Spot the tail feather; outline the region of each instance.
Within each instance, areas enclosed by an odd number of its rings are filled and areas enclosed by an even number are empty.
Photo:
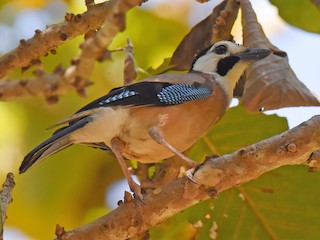
[[[69,139],[69,134],[78,129],[84,127],[89,121],[90,123],[90,118],[84,118],[69,126],[59,129],[48,139],[39,145],[35,148],[28,154],[27,154],[22,163],[19,169],[19,173],[22,173],[29,169],[32,166],[38,163],[42,160],[68,147],[72,145]]]

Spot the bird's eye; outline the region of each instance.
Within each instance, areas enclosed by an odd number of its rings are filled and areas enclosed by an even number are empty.
[[[224,45],[219,45],[215,47],[213,51],[215,51],[213,52],[219,55],[226,54],[227,50],[227,47]]]

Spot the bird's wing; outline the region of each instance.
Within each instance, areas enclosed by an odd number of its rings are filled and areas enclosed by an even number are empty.
[[[57,152],[58,152],[68,147],[73,144],[71,143],[69,139],[69,134],[83,127],[90,122],[90,118],[84,118],[70,126],[59,129],[48,139],[39,145],[28,154],[24,159],[19,169],[19,172],[22,173],[24,172],[33,165],[41,161],[41,160],[50,156]]]
[[[47,128],[46,130],[49,130],[61,125],[73,122],[73,123],[77,121],[78,120],[82,119],[95,113],[96,112],[96,108],[92,109],[91,109],[84,111],[78,112],[75,114],[69,117],[64,119],[53,125]],[[58,130],[59,132],[59,129]]]
[[[181,75],[177,74],[165,74],[150,78],[144,81],[121,87],[113,89],[107,94],[95,100],[77,111],[74,115],[59,122],[48,129],[67,123],[73,124],[78,120],[90,115],[94,114],[97,109],[101,107],[113,107],[120,106],[124,107],[139,106],[167,106],[180,104],[185,102],[204,99],[211,95],[213,91],[212,87],[205,78],[196,74],[189,74],[182,75],[185,76],[185,81],[181,81]],[[163,79],[168,81],[161,82]]]
[[[78,111],[77,114],[91,109],[95,109],[101,107],[110,107],[121,106],[125,107],[130,106],[166,106],[179,104],[190,101],[199,100],[206,98],[211,95],[213,89],[206,85],[197,82],[192,84],[180,83],[175,84],[167,82],[139,82],[134,84],[111,90],[108,94],[90,103]]]

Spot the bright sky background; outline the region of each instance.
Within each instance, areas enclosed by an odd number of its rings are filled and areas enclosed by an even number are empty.
[[[312,91],[320,96],[320,83],[319,79],[320,73],[319,61],[320,51],[320,35],[309,33],[288,25],[278,17],[277,9],[270,5],[269,0],[251,0],[252,4],[258,16],[258,18],[271,42],[278,47],[288,53],[291,66],[299,79]],[[35,29],[44,29],[46,24],[50,24],[62,19],[65,13],[64,5],[58,4],[51,4],[50,7],[43,11],[33,10],[27,10],[18,15],[18,18],[13,20],[13,29],[0,23],[0,34],[7,37],[0,37],[0,53],[4,53],[15,47],[21,38],[28,39],[33,35]],[[276,114],[287,117],[290,127],[295,126],[315,115],[319,113],[320,107],[301,107],[297,108],[290,108],[267,112]],[[192,13],[189,20],[192,26],[210,14],[213,8],[219,1],[211,1],[205,4],[199,4],[194,0],[192,3]],[[106,203],[110,206],[115,207],[118,200],[123,198],[123,193],[125,189],[129,191],[126,180],[114,183],[106,193]],[[5,228],[5,240],[22,240],[31,239],[22,235],[16,230]],[[172,4],[182,4],[186,2],[185,0],[151,0],[144,6],[150,8],[165,1]],[[237,42],[241,43],[242,32],[235,32]],[[4,10],[0,14],[6,14]],[[53,7],[56,11],[51,11]],[[61,13],[60,17],[56,13]],[[19,32],[19,36],[15,35]]]

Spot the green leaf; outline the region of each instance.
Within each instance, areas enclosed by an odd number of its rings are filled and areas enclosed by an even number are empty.
[[[204,138],[195,145],[190,151],[190,157],[193,159],[198,159],[203,162],[204,157],[213,154],[220,155],[232,152],[238,149],[272,136],[288,129],[287,120],[276,115],[268,115],[261,113],[248,113],[243,107],[234,107],[229,109],[223,117]]]
[[[308,173],[306,167],[298,166],[287,166],[267,173],[260,177],[259,179],[222,193],[214,202],[214,208],[211,212],[207,206],[208,212],[211,216],[211,221],[216,221],[218,228],[218,239],[316,239],[320,234],[320,230],[318,227],[320,221],[316,218],[320,213],[318,198],[320,191],[309,183],[320,181],[320,173]],[[207,239],[208,233],[208,228],[199,229],[199,239]],[[191,212],[197,212],[194,208]],[[205,204],[209,205],[212,200]]]
[[[320,12],[318,7],[310,0],[270,0],[271,3],[277,7],[279,11],[279,15],[288,23],[294,26],[310,32],[320,33]]]

